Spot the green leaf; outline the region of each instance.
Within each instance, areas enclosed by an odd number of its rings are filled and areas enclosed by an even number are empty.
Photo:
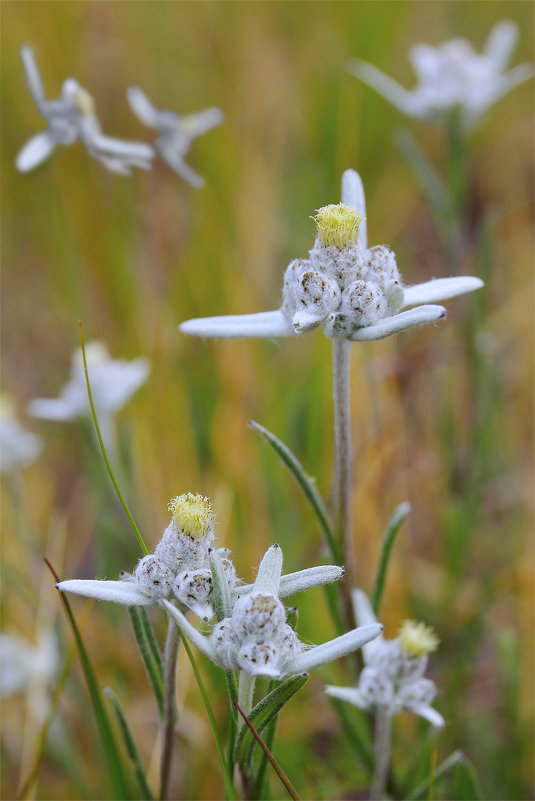
[[[406,801],[418,801],[426,797],[431,786],[435,784],[450,770],[454,767],[466,762],[466,759],[462,751],[458,750],[454,752],[439,765],[434,772],[432,770],[428,777],[406,796]]]
[[[236,702],[235,704],[247,727],[252,736],[259,745],[266,756],[269,760],[291,798],[295,801],[301,801],[299,794],[284,771],[251,722]]]
[[[383,542],[380,560],[371,600],[374,611],[377,615],[384,588],[387,570],[391,553],[398,531],[412,509],[407,501],[398,505],[395,509],[388,523]]]
[[[358,757],[370,771],[374,768],[375,760],[373,742],[373,736],[366,715],[360,710],[348,707],[347,703],[338,699],[330,698],[331,703],[340,720],[341,726],[347,741],[353,749]]]
[[[103,692],[109,700],[114,711],[123,740],[126,751],[133,764],[134,775],[138,784],[140,792],[140,798],[152,801],[153,796],[147,782],[145,773],[138,750],[118,698],[110,688],[106,687]]]
[[[109,719],[105,709],[98,684],[86,649],[69,603],[64,593],[59,592],[60,596],[74,636],[80,657],[96,719],[99,732],[116,798],[121,799],[128,799],[132,797],[127,776],[120,753],[118,749]],[[54,576],[57,584],[60,580],[49,562],[45,558],[45,562]]]
[[[162,657],[153,630],[145,610],[143,610],[139,607],[128,607],[136,641],[143,660],[158,707],[160,718],[163,718],[164,702],[163,664]]]
[[[468,760],[458,765],[455,771],[453,780],[454,794],[456,801],[478,801],[482,798],[478,783],[476,772],[472,764]]]
[[[227,576],[225,572],[221,558],[218,552],[214,549],[210,555],[210,565],[212,574],[213,590],[216,614],[218,622],[232,615],[232,604]]]
[[[290,699],[308,681],[308,674],[305,673],[289,677],[261,700],[251,711],[248,718],[260,734],[264,729]],[[246,727],[242,727],[237,736],[234,748],[234,761],[244,764],[254,743],[253,735]]]
[[[326,506],[312,479],[307,476],[301,463],[288,447],[271,432],[251,419],[249,426],[260,434],[272,447],[284,463],[293,474],[301,487],[315,514],[331,551],[332,556],[338,565],[342,562],[340,552],[332,531]]]
[[[94,423],[98,441],[107,470],[119,500],[131,527],[137,539],[143,554],[148,555],[149,553],[122,493],[116,479],[107,455],[102,439],[93,401],[89,378],[88,374],[82,324],[80,321],[79,326],[79,331],[84,370],[88,395],[92,418]]]

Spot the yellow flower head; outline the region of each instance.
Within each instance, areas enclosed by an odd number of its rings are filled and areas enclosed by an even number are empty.
[[[77,110],[84,116],[95,116],[95,105],[93,97],[91,96],[89,92],[81,87],[79,87],[74,95],[74,104]]]
[[[438,646],[440,641],[434,632],[432,628],[420,622],[412,620],[405,620],[399,632],[399,643],[402,650],[410,657],[419,657],[435,650]]]
[[[352,208],[341,203],[328,205],[317,210],[316,215],[312,217],[316,224],[319,239],[324,247],[334,246],[340,249],[357,243],[360,225],[364,218]]]
[[[172,499],[168,505],[168,509],[172,514],[172,519],[182,533],[186,534],[192,538],[200,538],[206,536],[213,527],[215,516],[212,511],[211,501],[208,498],[199,494],[190,493],[186,493]]]

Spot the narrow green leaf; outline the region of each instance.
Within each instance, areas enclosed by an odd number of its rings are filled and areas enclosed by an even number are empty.
[[[251,722],[236,702],[234,702],[246,725],[254,738],[258,743],[269,760],[291,798],[295,801],[301,801],[301,798],[293,785],[272,753],[253,726]]]
[[[454,793],[456,801],[478,801],[482,798],[475,770],[472,764],[467,759],[465,762],[458,765],[455,771],[453,781],[454,789]]]
[[[373,770],[375,761],[373,741],[373,736],[366,715],[362,711],[349,707],[345,702],[338,699],[330,698],[330,701],[340,721],[341,727],[347,741],[365,766],[370,770]]]
[[[145,666],[158,707],[160,718],[163,718],[164,701],[163,666],[161,654],[155,639],[153,631],[145,611],[145,619],[139,607],[128,607],[129,612],[136,641]],[[150,629],[151,634],[147,633]]]
[[[411,506],[407,501],[398,505],[395,509],[388,523],[383,543],[379,565],[372,595],[372,606],[377,615],[380,604],[384,588],[387,570],[392,549],[398,532],[402,524],[407,517],[411,510]]]
[[[138,784],[140,792],[140,798],[152,801],[153,796],[147,782],[145,773],[138,750],[118,698],[110,688],[106,687],[103,692],[109,700],[114,711],[123,740],[126,751],[133,764],[134,775]]]
[[[253,798],[258,799],[262,797],[262,789],[266,770],[268,762],[267,754],[263,751],[261,757],[254,781],[254,785]],[[278,715],[275,715],[266,728],[266,734],[264,740],[269,750],[272,751],[278,719]]]
[[[431,774],[412,791],[406,797],[406,801],[419,801],[425,797],[430,787],[432,782],[437,783],[439,779],[443,777],[446,773],[454,767],[467,761],[462,751],[458,750],[454,752],[437,767],[433,774]]]
[[[342,563],[340,552],[332,531],[326,506],[312,479],[307,476],[301,463],[289,448],[271,432],[251,419],[248,426],[258,432],[272,447],[297,480],[317,517],[319,523],[331,551],[334,561],[338,564]]]
[[[83,333],[82,323],[79,321],[79,330],[81,347],[85,377],[92,418],[94,423],[99,444],[107,470],[119,500],[132,529],[144,554],[148,555],[149,553],[122,493],[114,474],[103,443],[93,401],[89,378],[88,374]]]
[[[226,575],[221,558],[218,552],[214,549],[210,555],[210,566],[212,574],[213,592],[215,605],[215,609],[218,622],[228,617],[232,614],[232,605],[227,575]]]
[[[73,632],[89,691],[102,744],[105,754],[111,778],[117,799],[128,799],[132,797],[130,791],[127,776],[103,702],[98,684],[86,649],[69,603],[64,593],[59,592],[60,596]],[[49,561],[44,559],[58,584],[60,580]]]
[[[202,678],[187,639],[179,628],[178,631],[191,664],[207,713],[212,731],[219,759],[225,787],[225,793],[226,797],[229,801],[233,801],[234,797],[234,790],[232,780],[225,759],[221,738]]]
[[[249,719],[260,733],[280,711],[283,707],[308,680],[308,674],[305,673],[289,677],[261,700],[250,712]],[[244,763],[250,748],[254,741],[246,728],[242,727],[237,736],[234,748],[234,762]]]

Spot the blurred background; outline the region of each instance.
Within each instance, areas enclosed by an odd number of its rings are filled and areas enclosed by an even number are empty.
[[[2,630],[36,648],[45,631],[51,656],[33,663],[25,686],[5,696],[2,720],[2,798],[15,798],[36,762],[40,729],[73,639],[43,557],[65,578],[110,578],[133,567],[139,554],[87,424],[38,422],[24,412],[30,398],[54,397],[67,379],[81,319],[87,341],[101,340],[115,358],[149,357],[153,370],[146,384],[118,415],[124,490],[150,550],[168,523],[168,499],[187,490],[210,496],[218,517],[218,542],[231,548],[238,573],[249,581],[267,545],[282,544],[287,572],[328,559],[317,524],[293,478],[246,424],[252,417],[291,446],[328,501],[333,465],[330,342],[320,333],[284,341],[204,342],[179,335],[176,324],[189,317],[261,311],[279,307],[284,266],[313,247],[313,210],[340,199],[340,174],[350,166],[360,171],[366,189],[369,244],[389,243],[407,284],[459,272],[485,277],[485,290],[448,303],[448,320],[385,341],[354,346],[352,363],[355,469],[355,550],[360,587],[370,592],[386,523],[397,504],[408,499],[414,508],[396,543],[380,616],[391,638],[405,617],[417,617],[434,626],[442,642],[429,666],[447,728],[427,743],[429,761],[461,748],[476,768],[483,799],[532,798],[533,651],[532,434],[533,84],[523,84],[500,101],[468,138],[468,200],[458,263],[448,263],[421,186],[395,141],[408,128],[439,173],[446,172],[448,140],[441,126],[408,119],[346,71],[347,59],[360,56],[409,87],[414,79],[407,56],[409,45],[464,36],[480,51],[494,23],[512,18],[521,28],[512,64],[533,60],[533,6],[526,2],[164,2],[38,3],[20,1],[3,4],[3,287],[2,342],[3,390],[13,397],[21,423],[44,439],[43,453],[20,475],[6,475],[2,490]],[[109,174],[78,145],[59,149],[41,168],[22,176],[13,167],[17,152],[44,124],[29,94],[18,52],[21,44],[33,45],[47,96],[55,99],[65,78],[74,77],[92,93],[105,134],[149,142],[153,132],[139,124],[126,103],[125,87],[139,84],[157,106],[187,113],[218,105],[226,115],[225,123],[194,142],[187,160],[207,180],[205,189],[193,190],[158,159],[151,172],[126,177]],[[323,683],[349,683],[343,663],[320,668],[281,715],[275,752],[304,798],[358,798],[370,780],[323,691]],[[109,783],[85,683],[77,656],[59,698],[30,797],[45,799],[109,798]],[[152,781],[157,775],[158,716],[124,607],[71,600],[101,686],[110,685],[122,702]],[[212,736],[189,664],[179,656],[180,709],[172,798],[221,798],[223,794]],[[335,635],[321,589],[296,598],[300,613],[298,631],[306,641],[318,642]],[[395,720],[393,762],[403,784],[425,727],[406,713]],[[198,657],[223,729],[227,703],[222,672]],[[465,798],[448,779],[433,788],[437,798]],[[154,622],[163,639],[162,621],[156,613]]]

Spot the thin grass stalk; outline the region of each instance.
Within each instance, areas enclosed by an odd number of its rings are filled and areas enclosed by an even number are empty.
[[[160,768],[160,801],[167,797],[172,763],[174,731],[177,714],[176,699],[176,672],[178,648],[179,643],[178,630],[171,618],[168,624],[168,629],[164,653],[164,695],[162,737],[162,750]]]

